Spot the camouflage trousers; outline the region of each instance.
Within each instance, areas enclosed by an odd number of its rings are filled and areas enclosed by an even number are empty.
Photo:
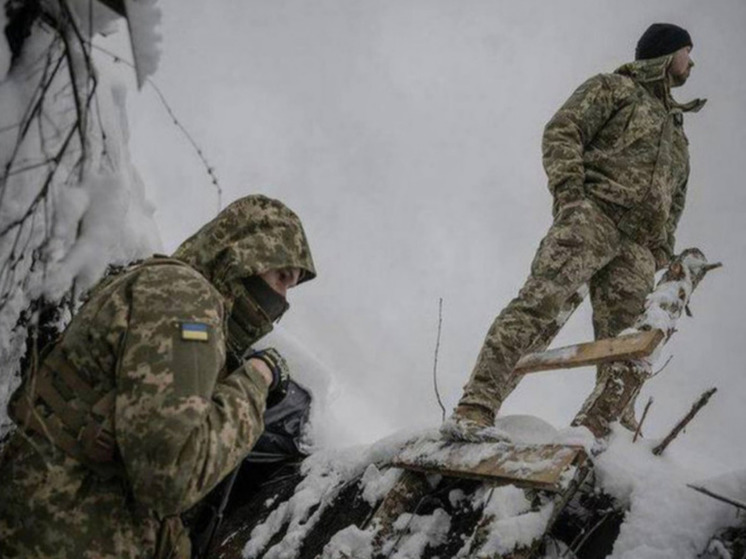
[[[634,242],[619,232],[614,222],[592,201],[584,200],[562,210],[543,239],[531,265],[531,273],[519,293],[496,318],[488,331],[476,364],[459,403],[481,405],[497,411],[504,400],[517,385],[522,375],[514,374],[513,369],[519,359],[538,345],[544,333],[553,325],[570,298],[583,284],[590,283],[595,338],[612,337],[631,325],[644,308],[644,300],[654,287],[655,260],[649,249]],[[598,396],[618,375],[619,366],[609,364],[598,368],[596,389],[584,406],[581,415],[592,413],[600,404]],[[627,408],[633,404],[642,381],[632,382],[613,407]],[[604,409],[599,413],[620,415],[623,410]]]

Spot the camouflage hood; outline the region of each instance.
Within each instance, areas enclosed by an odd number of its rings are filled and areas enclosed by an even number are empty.
[[[172,256],[185,262],[205,276],[227,299],[232,300],[232,287],[238,280],[274,269],[289,267],[297,267],[302,271],[299,283],[314,278],[316,273],[307,239],[298,216],[279,201],[260,195],[251,195],[233,202],[216,217],[183,243]]]

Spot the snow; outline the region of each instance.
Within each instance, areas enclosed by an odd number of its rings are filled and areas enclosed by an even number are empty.
[[[376,533],[374,529],[366,530],[362,530],[353,525],[336,533],[330,540],[324,548],[322,555],[325,559],[349,559],[353,557],[356,559],[370,559],[374,552],[372,541]]]
[[[73,133],[70,149],[59,159],[57,170],[49,181],[49,165],[34,165],[48,160],[63,145],[63,139],[76,124],[77,114],[69,85],[69,74],[64,68],[51,80],[44,96],[44,120],[40,123],[33,121],[24,139],[18,144],[19,125],[25,117],[30,100],[36,98],[46,74],[41,70],[48,51],[53,53],[53,60],[63,54],[50,29],[35,26],[16,65],[0,85],[0,166],[10,165],[10,173],[2,178],[0,230],[8,230],[0,239],[0,258],[7,263],[13,254],[20,257],[14,270],[4,266],[0,276],[7,300],[0,310],[0,368],[4,373],[0,381],[0,436],[8,428],[5,403],[18,381],[18,362],[25,349],[25,331],[15,328],[21,314],[33,299],[43,296],[50,302],[57,301],[74,286],[78,297],[99,279],[109,264],[121,264],[147,256],[160,249],[159,235],[154,220],[154,208],[147,200],[144,184],[131,162],[125,105],[127,90],[104,69],[96,71],[97,86],[86,121],[85,148],[86,157],[78,167],[75,161],[82,152],[78,135]],[[79,43],[71,41],[70,57],[80,91],[88,91],[88,69]],[[111,22],[110,15],[103,16],[96,10],[93,22],[103,28]],[[8,57],[4,34],[0,46],[0,67]],[[78,2],[76,7],[87,15],[89,2]],[[80,28],[98,33],[99,28],[84,26],[77,22]],[[29,218],[13,227],[24,215]],[[43,201],[33,206],[38,197]]]
[[[601,488],[630,506],[610,559],[694,559],[717,529],[737,522],[735,508],[700,494],[685,486],[711,468],[712,464],[705,457],[686,455],[677,456],[674,444],[660,457],[653,456],[652,449],[658,441],[640,440],[633,444],[631,433],[617,426],[613,433],[607,449],[595,459],[596,470]]]
[[[448,497],[450,505],[455,508],[461,505],[466,497],[466,495],[463,490],[458,489],[450,490]]]
[[[315,525],[324,511],[333,501],[345,484],[367,471],[371,497],[381,491],[393,481],[394,474],[384,474],[382,479],[376,475],[374,470],[368,469],[370,465],[387,463],[399,452],[406,442],[419,434],[411,432],[401,432],[366,448],[356,447],[340,450],[334,449],[317,452],[304,461],[302,468],[303,480],[297,487],[292,497],[273,511],[263,523],[256,526],[251,533],[251,537],[243,551],[243,556],[249,559],[262,555],[267,559],[289,559],[297,555],[304,537]],[[289,526],[285,536],[280,542],[265,550],[272,537],[285,525]]]
[[[487,558],[510,551],[517,548],[530,546],[533,541],[542,536],[547,527],[547,523],[553,511],[553,506],[551,502],[544,503],[538,510],[533,510],[524,490],[511,486],[497,487],[491,493],[486,504],[483,515],[491,519],[486,528],[488,535],[484,544],[480,547],[478,556]]]
[[[746,503],[746,470],[736,470],[703,480],[694,480],[691,485],[704,488],[712,492],[737,501],[742,503]]]
[[[445,542],[451,523],[450,517],[443,509],[436,509],[431,515],[419,515],[404,513],[394,522],[393,528],[402,535],[395,540],[387,542],[383,547],[382,551],[383,555],[392,559],[419,559],[427,546],[435,546]]]
[[[10,68],[12,54],[4,32],[0,36],[0,83],[4,80]],[[5,29],[7,21],[7,17],[4,9],[0,11],[0,29]]]
[[[394,468],[389,468],[382,473],[375,464],[370,464],[366,469],[361,480],[361,484],[363,488],[362,496],[365,501],[372,506],[378,502],[391,490],[398,480],[401,474],[401,470]]]
[[[156,27],[160,23],[161,17],[160,9],[156,6],[158,0],[124,0],[130,33],[132,50],[137,70],[138,85],[142,86],[146,78],[154,74],[157,69],[160,55],[159,44],[161,37],[156,31]]]
[[[601,448],[585,428],[556,429],[541,419],[529,416],[507,416],[497,419],[501,427],[520,444],[582,444],[593,455],[599,487],[629,507],[611,559],[696,559],[716,530],[737,522],[735,508],[699,494],[686,486],[713,468],[710,458],[677,451],[674,444],[660,457],[653,456],[652,449],[658,441],[642,439],[633,444],[631,433],[615,424],[609,443]],[[304,462],[302,469],[305,477],[289,500],[281,504],[263,523],[255,528],[244,551],[244,557],[290,558],[297,554],[304,537],[345,485],[360,476],[362,497],[371,505],[379,502],[399,478],[400,469],[383,467],[396,455],[404,456],[414,447],[417,453],[444,452],[434,429],[416,432],[402,432],[368,447],[319,451]],[[478,557],[488,557],[519,547],[526,547],[543,534],[555,508],[550,494],[542,494],[538,504],[522,489],[510,485],[492,488],[485,484],[470,497],[472,507],[484,507],[485,523],[481,530]],[[442,543],[450,525],[450,517],[441,509],[429,515],[402,514],[393,524],[398,536],[383,541],[383,552],[402,559],[419,558],[427,546]],[[325,549],[324,557],[369,559],[372,555],[376,526],[365,530],[350,526],[333,535]],[[746,473],[738,471],[701,483],[735,498],[746,490]],[[505,444],[485,443],[477,446],[466,461],[476,463]],[[475,542],[473,534],[464,543],[457,557],[472,556]],[[287,524],[287,535],[271,549],[264,549],[270,539]],[[452,490],[447,497],[454,507],[467,498],[462,490]],[[529,471],[550,463],[516,463],[515,470]],[[567,487],[576,469],[571,467],[562,478],[561,484]],[[320,505],[312,514],[308,514],[315,505]]]

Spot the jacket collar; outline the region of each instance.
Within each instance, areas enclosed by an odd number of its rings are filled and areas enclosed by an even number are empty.
[[[667,78],[667,72],[673,58],[672,54],[656,58],[636,61],[627,63],[618,68],[615,73],[629,77],[642,85],[654,95],[663,101],[666,106],[679,112],[697,112],[705,105],[706,99],[695,99],[686,103],[678,103],[672,98],[670,85]]]

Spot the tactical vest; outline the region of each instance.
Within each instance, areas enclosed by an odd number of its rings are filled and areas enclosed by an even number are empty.
[[[9,415],[20,429],[29,434],[33,433],[46,439],[53,445],[105,478],[124,474],[123,466],[118,454],[114,430],[116,388],[104,393],[91,386],[68,360],[59,346],[54,346],[42,359],[42,365],[37,369],[28,371],[24,383],[13,396],[8,407]],[[179,260],[158,256],[134,267],[129,271],[148,266],[165,264],[189,266]]]

